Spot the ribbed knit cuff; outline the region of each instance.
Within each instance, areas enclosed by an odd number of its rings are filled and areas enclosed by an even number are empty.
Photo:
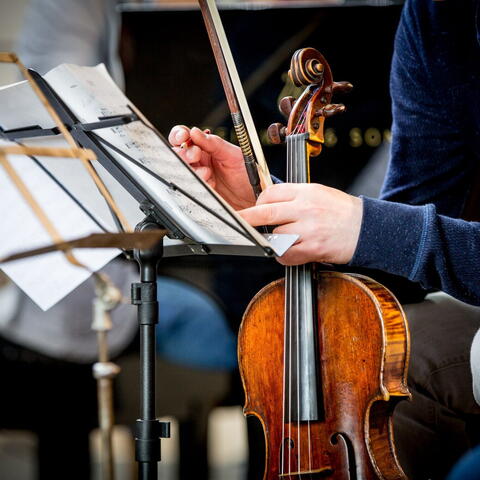
[[[273,175],[271,175],[272,182],[275,184],[279,184],[284,183],[283,181]]]
[[[428,206],[413,206],[363,197],[363,217],[359,239],[355,253],[349,265],[356,267],[363,267],[377,269],[408,278],[413,280],[420,264],[422,254],[426,240],[426,225],[429,213]]]

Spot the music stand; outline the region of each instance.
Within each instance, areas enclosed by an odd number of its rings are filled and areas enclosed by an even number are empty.
[[[182,240],[164,249],[163,239],[153,246],[134,250],[133,257],[140,268],[140,282],[132,284],[132,303],[138,306],[138,320],[140,332],[140,384],[141,412],[136,424],[136,459],[139,465],[139,479],[144,480],[157,480],[157,464],[160,459],[161,438],[169,437],[169,422],[159,422],[155,415],[155,346],[156,338],[155,329],[158,322],[158,310],[156,276],[158,263],[167,251],[170,255],[215,254],[269,256],[275,255],[275,241],[277,246],[277,252],[285,249],[285,240],[290,246],[295,237],[286,238],[276,235],[267,236],[273,242],[262,241],[243,226],[241,220],[225,207],[229,220],[210,209],[183,188],[159,176],[97,134],[96,130],[121,126],[134,122],[140,122],[166,143],[164,139],[132,105],[125,105],[129,113],[99,118],[97,122],[81,123],[45,79],[30,69],[29,74],[49,103],[65,129],[75,140],[79,146],[92,151],[100,163],[138,203],[146,218],[135,227],[137,232],[149,232],[165,230],[170,238]],[[183,195],[247,239],[249,244],[235,245],[198,241],[189,236],[168,209],[158,202],[112,155],[112,150],[151,175],[157,180]],[[23,127],[9,130],[0,128],[0,137],[18,143],[23,139],[58,135],[62,130],[56,127],[46,129],[35,125],[28,125]],[[110,209],[120,233],[125,231],[124,223],[118,212]],[[84,211],[88,211],[74,196],[66,192]],[[190,170],[196,181],[201,182],[189,168],[179,158],[179,164]],[[128,258],[132,259],[130,252],[126,252]],[[209,195],[216,196],[207,188]]]

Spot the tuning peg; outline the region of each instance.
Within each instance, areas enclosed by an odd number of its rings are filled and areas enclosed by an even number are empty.
[[[272,144],[279,144],[284,142],[285,141],[286,133],[286,127],[279,123],[274,123],[268,127],[267,134],[269,139]]]
[[[334,82],[332,87],[333,93],[346,93],[350,92],[353,88],[353,86],[350,82],[344,81],[340,81],[342,82]]]
[[[339,113],[343,113],[347,110],[346,109],[345,105],[341,104],[329,104],[314,113],[317,116],[323,116],[327,118],[331,117]]]
[[[282,98],[279,103],[279,111],[288,119],[292,110],[296,100],[291,96],[287,96]]]

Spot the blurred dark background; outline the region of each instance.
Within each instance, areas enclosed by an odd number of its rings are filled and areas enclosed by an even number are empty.
[[[378,147],[389,138],[391,120],[388,81],[394,34],[400,11],[400,4],[381,7],[370,6],[290,8],[270,8],[261,10],[223,9],[221,15],[241,79],[247,82],[253,74],[261,76],[248,98],[254,120],[263,140],[266,128],[272,123],[283,120],[277,109],[278,100],[291,92],[291,86],[286,84],[286,74],[294,50],[308,46],[319,49],[330,64],[335,80],[348,80],[355,86],[352,93],[336,100],[347,104],[347,113],[326,122],[326,147],[320,157],[312,161],[312,179],[345,190]],[[197,9],[176,11],[157,9],[142,10],[140,6],[129,5],[123,13],[123,61],[125,70],[127,94],[165,135],[175,123],[211,128],[227,138],[231,138],[231,122],[227,112],[219,113],[216,109],[225,100],[201,15]],[[282,178],[284,173],[283,148],[264,143],[265,153],[273,173]]]

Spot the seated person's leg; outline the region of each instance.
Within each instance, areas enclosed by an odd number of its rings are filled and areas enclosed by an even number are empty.
[[[475,334],[480,327],[480,309],[464,304],[441,293],[428,295],[424,303],[405,305],[411,336],[411,352],[408,382],[413,397],[412,402],[404,401],[399,404],[394,413],[395,441],[401,464],[410,480],[435,479],[443,479],[454,464],[465,451],[472,446],[472,439],[469,433],[469,425],[476,416],[480,416],[480,409],[473,396],[470,363],[470,348]]]
[[[447,480],[480,480],[480,446],[477,446],[476,448],[468,452],[455,466],[447,478]]]
[[[224,313],[218,305],[209,295],[195,287],[183,282],[170,278],[160,277],[158,281],[158,296],[160,312],[160,317],[157,332],[158,352],[168,360],[188,366],[221,370],[232,370],[237,367],[236,348],[236,337],[229,327]]]
[[[233,370],[237,367],[236,350],[236,338],[228,323],[223,311],[210,295],[189,284],[168,277],[158,277],[159,321],[157,332],[157,352],[168,361],[188,368],[205,369],[219,371]],[[192,397],[191,388],[185,388],[186,401],[195,407],[188,407],[189,413],[186,417],[178,418],[180,434],[180,461],[179,478],[185,479],[195,478],[199,480],[208,478],[207,455],[207,413],[211,405],[211,393],[206,395],[200,391]],[[183,388],[177,384],[177,388]]]

